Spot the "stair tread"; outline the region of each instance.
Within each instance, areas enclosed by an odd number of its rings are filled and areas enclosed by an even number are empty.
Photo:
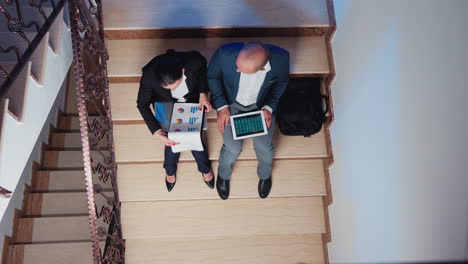
[[[159,54],[163,53],[170,48],[177,50],[196,50],[203,54],[209,61],[217,48],[226,43],[256,41],[277,45],[289,51],[290,53],[290,72],[293,74],[325,74],[329,73],[329,69],[325,37],[319,36],[314,36],[310,37],[286,37],[264,38],[235,38],[181,39],[141,39],[119,40],[108,40],[106,43],[108,47],[110,57],[108,65],[110,77],[127,76],[141,76],[141,68],[148,63],[150,59]],[[131,57],[128,54],[128,50],[134,51]]]
[[[195,27],[199,28],[240,27],[298,27],[325,26],[329,24],[326,0],[295,0],[285,4],[280,1],[257,0],[253,1],[240,1],[220,0],[216,1],[204,0],[198,0],[196,7],[191,0],[172,1],[168,0],[157,0],[158,8],[154,8],[154,0],[141,0],[136,3],[120,0],[104,0],[103,4],[105,29],[135,29],[158,28],[178,28]],[[168,19],[175,15],[184,17],[184,19]],[[283,16],[286,12],[289,16]]]
[[[135,125],[114,125],[114,140],[117,162],[157,161],[162,161],[164,157],[163,148],[163,144],[151,134],[145,124],[137,124]],[[301,136],[284,136],[277,129],[274,134],[275,158],[321,158],[327,156],[325,137],[323,129],[318,133],[309,138],[305,138]],[[223,143],[222,136],[217,129],[216,123],[208,123],[208,128],[207,133],[209,154],[210,160],[217,160]],[[247,139],[244,143],[243,151],[239,157],[241,159],[255,159],[256,157],[253,147],[252,139]],[[193,156],[188,152],[182,152],[179,160],[193,160]]]
[[[204,199],[218,199],[217,191],[209,189],[203,181],[201,174],[197,171],[195,162],[178,163],[177,178],[177,184],[169,194],[164,183],[164,178],[165,172],[161,164],[146,164],[120,165],[118,169],[118,176],[119,195],[121,201],[187,200]],[[325,185],[324,169],[322,160],[275,160],[273,166],[273,186],[269,197],[288,197],[311,196],[321,196],[326,194]],[[258,198],[258,177],[256,173],[257,161],[237,161],[235,165],[231,183],[231,191],[230,198]],[[217,175],[218,162],[212,164],[214,175]]]
[[[57,127],[58,129],[69,130],[80,130],[80,123],[79,118],[77,114],[69,114],[71,115],[67,115],[61,116]],[[90,114],[88,121],[92,123],[95,118],[94,116]],[[76,106],[72,103],[76,103],[75,102],[71,102],[72,106]],[[113,109],[112,112],[113,114]]]
[[[217,264],[222,259],[223,264],[253,263],[264,264],[305,263],[324,263],[323,246],[321,235],[313,234],[309,235],[277,235],[261,236],[257,235],[247,236],[219,237],[195,238],[176,238],[132,239],[126,239],[126,263],[159,263],[186,264],[188,259],[192,263]]]
[[[34,217],[20,218],[18,224],[18,230],[23,230],[18,234],[16,242],[19,243],[35,243],[52,242],[75,241],[85,241],[90,240],[90,236],[88,216],[63,216],[59,217]],[[30,233],[25,230],[31,229],[32,224],[32,232]]]
[[[83,168],[82,154],[82,150],[49,150],[45,152],[46,154],[45,163],[44,161],[43,167],[49,169],[79,169]],[[99,163],[103,164],[103,158],[98,151],[91,151],[91,156],[94,160],[96,164]],[[110,153],[107,151],[102,151],[106,155]]]
[[[40,171],[37,176],[33,178],[32,185],[32,191],[36,192],[59,191],[63,192],[70,191],[85,191],[85,178],[83,170],[77,170],[63,171],[57,170],[59,171]],[[93,175],[93,182],[98,183],[105,189],[111,189],[111,183],[109,179],[105,184],[98,179],[99,175]]]
[[[73,242],[71,243],[58,243],[36,244],[15,245],[15,250],[19,250],[19,246],[24,252],[23,257],[23,262],[13,262],[13,263],[36,264],[61,264],[65,263],[70,264],[93,264],[92,253],[92,246],[91,242]]]
[[[25,213],[29,216],[43,216],[66,215],[87,214],[88,212],[86,192],[82,191],[83,192],[72,192],[50,193],[32,193],[28,195],[28,201]],[[107,201],[105,197],[99,194],[94,195],[96,205],[100,208],[103,204],[107,205]],[[112,193],[105,192],[103,193],[109,197],[113,197]]]
[[[302,197],[298,198],[237,199],[219,200],[166,201],[152,202],[122,202],[122,226],[124,239],[176,237],[211,237],[255,235],[317,234],[325,233],[323,202],[321,197]]]
[[[81,134],[77,132],[54,132],[56,133],[52,133],[51,141],[49,143],[49,147],[52,148],[77,148],[82,149]],[[104,139],[100,141],[99,142],[98,146],[102,148],[107,148],[108,146],[107,140]]]

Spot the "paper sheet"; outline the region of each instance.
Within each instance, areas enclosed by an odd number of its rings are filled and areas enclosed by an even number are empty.
[[[186,103],[175,103],[173,108],[170,128],[168,134],[168,138],[173,141],[181,143],[172,147],[172,151],[176,153],[178,152],[190,150],[203,151],[203,146],[201,138],[201,133],[203,121],[203,110],[198,104]]]

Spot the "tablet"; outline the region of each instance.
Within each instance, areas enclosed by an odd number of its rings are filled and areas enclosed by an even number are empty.
[[[256,112],[242,113],[244,114],[233,115],[230,117],[231,125],[232,132],[234,140],[244,139],[247,138],[265,135],[269,133],[268,132],[264,117],[263,111],[254,111]]]

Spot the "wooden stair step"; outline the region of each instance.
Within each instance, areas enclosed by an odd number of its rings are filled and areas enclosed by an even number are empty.
[[[139,86],[139,83],[110,83],[110,95],[111,101],[112,117],[114,121],[141,120],[143,123],[143,119],[137,108],[137,104],[136,103]],[[216,119],[216,111],[212,111],[208,113],[208,119]]]
[[[46,169],[78,169],[83,168],[82,154],[82,150],[62,150],[58,151],[54,150],[49,150],[45,152],[46,155],[42,166]],[[96,151],[91,151],[91,156],[96,164],[98,163],[103,163],[103,157]],[[106,155],[110,152],[107,151],[101,151]]]
[[[93,263],[92,254],[92,246],[91,242],[72,242],[68,243],[57,243],[35,244],[31,244],[13,245],[14,249],[13,259],[10,263],[35,264],[91,264]]]
[[[79,131],[80,129],[80,123],[78,115],[72,114],[74,115],[64,115],[60,117],[57,127],[57,129],[68,131]],[[92,124],[93,120],[97,118],[96,116],[90,115],[88,121]],[[114,111],[112,108],[112,115]],[[77,103],[75,102],[71,102],[75,104]]]
[[[124,201],[184,200],[207,199],[218,199],[218,195],[216,191],[208,188],[202,179],[201,173],[198,172],[195,162],[182,162],[178,164],[177,177],[177,184],[169,194],[164,183],[164,178],[165,172],[161,164],[142,164],[120,165],[118,169],[118,181],[120,200]],[[326,194],[325,185],[324,169],[322,160],[275,160],[272,173],[273,179],[273,186],[269,197],[290,197],[313,196],[322,196]],[[239,198],[258,198],[258,193],[257,188],[259,180],[256,171],[257,165],[257,161],[237,161],[235,165],[231,183],[231,188],[230,199]],[[212,166],[214,175],[217,175],[218,162],[213,162]]]
[[[50,191],[55,192],[72,192],[85,191],[85,176],[83,170],[66,170],[60,171],[39,171],[37,175],[32,179],[32,192],[46,192]],[[98,183],[106,190],[111,190],[111,183],[109,179],[106,183],[100,181],[96,173],[93,177],[93,182]]]
[[[243,1],[219,0],[215,1],[205,0],[198,0],[195,6],[191,0],[180,0],[176,1],[166,0],[158,0],[156,9],[152,0],[141,0],[136,3],[123,0],[103,0],[104,21],[105,29],[134,29],[161,28],[189,28],[250,27],[302,27],[325,26],[329,24],[326,0],[297,0],[285,3],[281,1],[255,0]],[[185,19],[169,19],[175,16]]]
[[[75,242],[80,241],[89,241],[90,239],[88,216],[47,217],[30,217],[20,218],[18,221],[18,230],[16,242],[19,243],[33,243],[56,242],[60,242],[71,241]]]
[[[81,136],[81,134],[76,132],[55,132],[57,133],[52,133],[51,141],[49,143],[49,148],[75,148],[82,149]],[[97,146],[101,148],[101,149],[105,149],[108,148],[108,143],[106,139],[105,138],[99,142]],[[91,131],[89,134],[94,136]]]
[[[26,216],[48,216],[61,215],[59,216],[69,215],[86,214],[88,213],[86,192],[66,192],[64,193],[32,193],[28,195],[28,198],[25,212]],[[107,199],[101,194],[95,194],[94,196],[96,203],[98,206],[107,204]],[[102,193],[108,197],[113,197],[114,194],[107,192]]]
[[[315,264],[324,263],[322,236],[317,234],[309,234],[305,235],[269,235],[263,236],[259,235],[224,237],[176,238],[130,239],[126,239],[126,263],[132,264],[143,263],[159,263],[186,264],[188,259],[192,263],[217,264],[217,263],[230,264],[248,263],[265,264],[304,263],[313,263]]]
[[[114,141],[116,153],[116,162],[122,162],[155,161],[163,161],[164,157],[162,142],[152,135],[145,124],[137,124],[133,125],[114,125]],[[275,158],[322,158],[327,156],[325,137],[323,129],[318,133],[308,138],[300,136],[283,136],[277,128],[274,135]],[[208,129],[207,133],[209,154],[211,160],[218,160],[220,150],[223,144],[222,136],[217,129],[216,123],[208,123]],[[244,143],[243,151],[239,157],[241,159],[257,159],[253,147],[253,139],[246,139]],[[190,152],[182,152],[179,160],[194,160]]]
[[[244,42],[257,41],[276,45],[282,47],[290,52],[290,72],[293,74],[329,74],[329,69],[325,37],[319,36],[312,36],[310,37],[286,37],[264,38],[224,38],[192,39],[140,39],[118,40],[109,40],[106,42],[109,52],[110,57],[108,65],[109,77],[117,77],[140,76],[142,67],[148,63],[150,59],[159,54],[163,53],[170,48],[177,50],[197,50],[207,58],[208,62],[214,53],[221,45],[232,42]],[[132,50],[132,55],[128,55],[128,50]]]
[[[299,198],[236,199],[220,200],[165,201],[153,202],[122,202],[122,224],[124,239],[179,237],[210,237],[260,235],[319,234],[325,232],[325,224],[322,197],[303,197]]]

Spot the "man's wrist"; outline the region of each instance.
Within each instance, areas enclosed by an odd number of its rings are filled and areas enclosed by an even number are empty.
[[[267,110],[272,114],[273,111],[271,107],[267,105],[266,105],[262,107],[262,110]]]
[[[224,105],[224,106],[217,108],[217,110],[218,112],[222,110],[223,109],[227,108],[228,106],[229,105]]]

